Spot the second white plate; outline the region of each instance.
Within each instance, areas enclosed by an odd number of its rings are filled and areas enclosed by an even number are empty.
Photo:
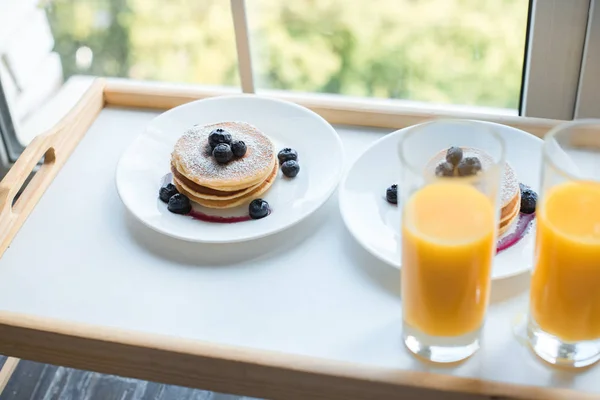
[[[400,208],[390,204],[385,199],[385,189],[394,183],[398,183],[401,166],[397,151],[400,138],[408,127],[385,136],[369,147],[350,168],[342,181],[339,194],[340,208],[343,219],[350,232],[365,249],[378,258],[397,268],[401,268],[401,253],[399,244],[400,232]],[[506,159],[516,171],[519,181],[538,191],[540,173],[542,140],[523,131],[503,125],[478,121],[478,123],[492,125],[504,139],[506,144]],[[494,264],[492,279],[502,279],[528,271],[531,267],[533,261],[535,222],[527,235],[515,245],[497,255]]]

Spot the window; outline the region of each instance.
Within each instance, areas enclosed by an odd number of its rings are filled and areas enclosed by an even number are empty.
[[[65,78],[78,74],[128,78],[146,80],[231,86],[239,86],[239,80],[233,27],[229,2],[221,0],[173,0],[161,2],[144,0],[53,0],[47,4],[46,9],[55,43],[55,51],[60,54]]]
[[[13,157],[41,128],[35,116],[60,114],[46,109],[46,104],[60,95],[76,75],[92,75],[216,87],[224,93],[239,91],[312,99],[317,102],[332,99],[377,107],[392,105],[394,110],[404,107],[442,110],[450,115],[455,112],[522,115],[566,120],[578,116],[599,116],[597,74],[600,43],[598,0],[370,0],[301,0],[290,2],[271,0],[174,0],[166,2],[143,0],[11,0],[0,5],[0,77],[7,106],[0,109],[2,120],[0,132],[4,142],[19,138],[21,143],[4,144]]]
[[[343,0],[282,2],[266,0],[247,1],[251,45],[257,87],[310,92],[332,93],[355,96],[413,100],[423,102],[493,107],[517,110],[519,103],[527,24],[528,0],[479,1],[475,0],[360,0],[349,3]]]

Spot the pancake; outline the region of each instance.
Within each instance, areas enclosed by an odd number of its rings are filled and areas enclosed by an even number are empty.
[[[511,209],[506,211],[505,215],[500,219],[498,230],[498,236],[500,236],[507,232],[510,227],[513,223],[518,217],[520,213],[520,199],[521,201],[520,190],[516,197],[514,204]],[[505,209],[501,210],[504,214]]]
[[[261,183],[268,177],[276,164],[276,155],[273,143],[266,135],[250,124],[243,122],[224,122],[202,126],[195,126],[184,133],[175,144],[171,157],[171,164],[178,172],[188,180],[200,186],[218,191],[233,192],[243,190]],[[220,164],[212,157],[208,139],[210,132],[219,127],[229,132],[235,140],[243,140],[248,148],[245,155],[238,159],[234,158],[226,164]],[[207,193],[211,195],[218,195],[213,193]]]
[[[500,217],[500,221],[504,221],[507,218],[513,215],[516,209],[517,214],[520,210],[520,190],[518,190],[513,197],[510,202],[503,207],[501,209]]]
[[[254,189],[252,191],[234,199],[218,200],[209,200],[197,197],[192,193],[186,190],[186,189],[174,176],[173,181],[178,191],[186,196],[192,201],[202,206],[210,208],[222,209],[236,207],[260,197],[264,193],[272,186],[276,179],[278,171],[277,165],[275,165],[273,169],[265,181],[261,183]]]
[[[499,235],[503,234],[518,216],[520,209],[520,188],[516,173],[509,163],[505,161],[505,166],[500,189],[500,202]],[[480,149],[468,147],[462,147],[463,151],[463,157],[478,157],[484,170],[494,163],[493,158],[487,153]],[[445,161],[446,149],[434,156],[426,165],[426,169],[433,173],[436,167],[440,162]]]
[[[265,181],[263,181],[258,183],[247,188],[233,191],[222,191],[201,186],[182,175],[173,165],[171,169],[173,175],[173,179],[177,181],[180,186],[196,198],[207,200],[231,200],[245,195],[255,189]]]

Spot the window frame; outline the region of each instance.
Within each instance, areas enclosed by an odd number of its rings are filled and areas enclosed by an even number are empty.
[[[255,83],[251,55],[248,23],[245,0],[231,0],[230,10],[232,15],[236,44],[237,58],[242,92],[251,94],[255,93]]]
[[[600,118],[600,76],[598,73],[600,70],[600,0],[591,0],[590,10],[580,75],[578,91],[574,118]]]
[[[525,116],[569,120],[573,119],[578,91],[584,51],[591,0],[530,0],[528,39],[526,46],[526,61],[524,67],[523,91],[520,115]]]

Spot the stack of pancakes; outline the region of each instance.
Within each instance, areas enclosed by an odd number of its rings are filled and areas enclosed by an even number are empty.
[[[173,181],[179,192],[185,195],[191,200],[205,207],[221,209],[235,207],[241,205],[259,197],[271,187],[277,175],[278,167],[274,145],[266,135],[250,124],[242,122],[224,122],[202,126],[196,126],[186,132],[178,139],[171,156],[171,170],[173,174]],[[208,140],[209,133],[218,128],[222,128],[231,134],[234,140],[241,140],[246,144],[247,150],[245,155],[240,158],[234,158],[226,164],[219,164],[212,155]]]
[[[504,174],[500,188],[501,192],[500,197],[500,214],[498,236],[502,235],[508,230],[511,225],[517,218],[520,212],[521,200],[521,193],[519,184],[514,169],[506,161],[504,170]]]
[[[519,183],[515,171],[506,161],[500,189],[500,214],[498,226],[498,236],[500,236],[507,232],[507,231],[519,215],[521,199]],[[480,161],[484,170],[494,163],[493,158],[487,153],[480,149],[466,147],[462,147],[463,151],[463,157],[477,157]],[[445,161],[446,151],[445,149],[431,159],[427,166],[432,172],[439,163]]]

